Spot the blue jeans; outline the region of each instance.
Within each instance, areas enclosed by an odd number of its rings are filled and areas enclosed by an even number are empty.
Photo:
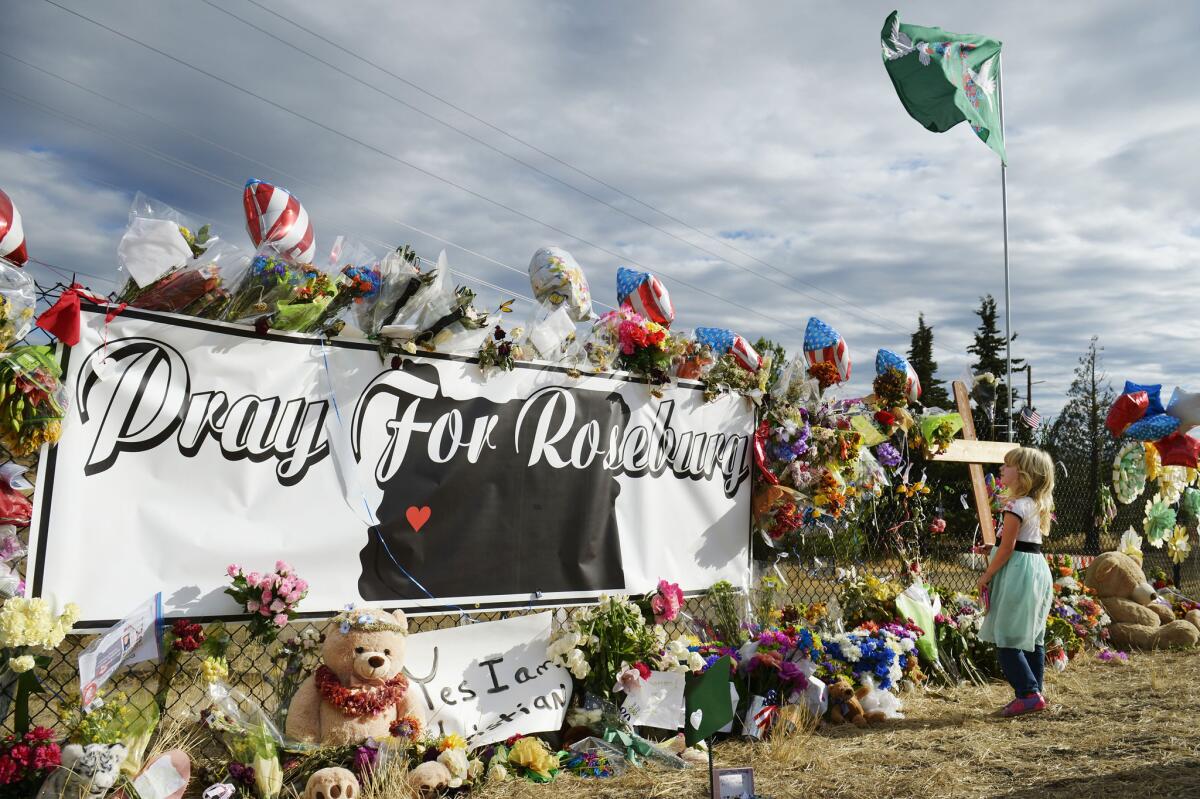
[[[1043,646],[1039,645],[1031,652],[1013,648],[998,648],[997,653],[1000,666],[1006,679],[1013,688],[1019,699],[1033,694],[1042,692],[1045,660],[1045,651]]]

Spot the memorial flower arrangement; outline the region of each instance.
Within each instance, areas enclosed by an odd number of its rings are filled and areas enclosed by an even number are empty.
[[[794,692],[803,691],[808,685],[809,674],[816,670],[815,662],[820,660],[823,653],[821,638],[805,627],[788,626],[784,627],[751,628],[751,641],[739,649],[738,674],[744,678],[747,691],[750,695],[766,696],[772,694],[785,698]]]
[[[315,332],[323,330],[326,320],[326,311],[338,296],[339,287],[328,274],[311,266],[306,266],[297,270],[289,294],[277,302],[274,316],[270,318],[270,326],[282,331]]]
[[[252,637],[265,645],[276,640],[280,631],[295,615],[297,606],[307,594],[308,583],[296,575],[285,561],[276,561],[274,572],[247,572],[237,564],[231,564],[226,570],[233,584],[225,590],[251,617],[248,627]]]
[[[914,674],[918,671],[916,644],[922,630],[910,623],[889,622],[882,624],[867,622],[853,630],[830,637],[824,641],[824,649],[826,669],[833,665],[831,676],[846,674],[859,683],[866,676],[870,676],[882,690],[893,690],[906,675]]]
[[[62,422],[67,412],[67,395],[61,383],[61,371],[51,346],[18,346],[0,357],[0,443],[15,457],[26,457],[38,452],[44,444],[56,444],[62,435]]]
[[[522,347],[515,342],[524,334],[521,328],[515,328],[511,331],[505,331],[498,323],[490,335],[486,337],[477,354],[480,369],[486,374],[490,369],[498,369],[502,371],[511,371],[518,360],[523,360],[525,355]]]
[[[1094,590],[1086,586],[1073,558],[1063,555],[1048,555],[1047,559],[1054,579],[1054,596],[1048,621],[1047,638],[1051,637],[1051,628],[1055,631],[1057,637],[1068,639],[1063,641],[1063,649],[1072,657],[1077,654],[1083,643],[1095,648],[1107,647],[1109,625],[1111,620],[1097,599]],[[1063,636],[1066,626],[1072,631],[1072,636]]]
[[[272,253],[260,253],[252,260],[249,268],[231,295],[230,302],[225,314],[227,320],[235,322],[267,316],[274,312],[276,303],[290,295],[292,288],[301,282],[303,272],[279,256]]]
[[[606,370],[614,365],[647,380],[655,389],[669,382],[671,376],[673,359],[685,351],[687,344],[683,339],[672,337],[668,329],[643,317],[628,308],[623,307],[602,315],[595,325],[593,338],[584,346],[590,361],[597,369]]]
[[[984,610],[974,598],[962,593],[953,593],[940,591],[941,610],[934,618],[937,647],[940,670],[936,673],[955,683],[964,680],[981,686],[997,673],[994,645],[979,639],[978,634],[984,618]]]
[[[0,743],[0,799],[27,799],[35,795],[47,776],[61,763],[61,751],[57,741],[58,735],[53,729],[37,726],[22,735],[6,735]]]
[[[40,683],[35,670],[49,667],[50,657],[38,651],[54,650],[61,644],[80,614],[78,606],[73,603],[66,603],[58,614],[44,598],[10,597],[0,608],[0,687],[0,706],[7,717],[8,701],[13,701],[15,731],[22,734],[30,728],[29,699],[32,693],[40,690]]]

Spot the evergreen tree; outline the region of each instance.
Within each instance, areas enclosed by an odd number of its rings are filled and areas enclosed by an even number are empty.
[[[972,344],[966,350],[977,359],[970,365],[975,373],[989,372],[996,378],[996,385],[994,413],[988,414],[983,408],[975,420],[979,439],[999,440],[1007,436],[1006,422],[1009,389],[1006,383],[1006,340],[997,327],[997,311],[995,299],[989,294],[981,298],[980,307],[974,312],[981,319]],[[1017,399],[1020,393],[1014,389],[1013,394],[1014,417],[1018,410]],[[1012,358],[1012,368],[1018,368],[1024,363],[1023,359]],[[1018,337],[1012,334],[1013,342]]]
[[[1097,520],[1100,492],[1118,445],[1109,435],[1104,424],[1107,413],[1116,396],[1101,363],[1102,348],[1098,346],[1098,339],[1093,336],[1074,373],[1074,379],[1067,393],[1068,400],[1062,411],[1042,438],[1042,443],[1055,460],[1070,464],[1061,477],[1055,493],[1060,499],[1078,498],[1077,502],[1061,503],[1058,512],[1060,529],[1085,531],[1084,552],[1092,554],[1100,553],[1100,528]]]
[[[933,328],[925,323],[922,312],[918,318],[918,327],[911,337],[910,346],[907,356],[910,363],[918,377],[922,388],[921,402],[928,407],[938,407],[949,410],[953,408],[953,404],[946,390],[944,382],[936,379],[938,365],[933,356]]]

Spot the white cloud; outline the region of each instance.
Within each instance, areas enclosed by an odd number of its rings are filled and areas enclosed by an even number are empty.
[[[300,195],[315,220],[319,246],[341,233],[397,244],[408,240],[430,256],[443,246],[398,224],[397,220],[462,244],[522,271],[533,249],[553,242],[571,249],[588,271],[596,297],[611,301],[614,272],[623,259],[639,260],[664,275],[685,327],[717,323],[799,347],[806,317],[816,314],[842,331],[858,361],[851,393],[866,392],[876,347],[904,350],[919,311],[935,329],[938,360],[947,379],[962,372],[980,294],[1003,295],[998,164],[966,128],[932,136],[905,115],[879,61],[877,33],[891,7],[880,4],[567,3],[323,4],[263,0],[264,5],[709,234],[746,230],[752,237],[713,241],[585,177],[247,4],[217,3],[297,45],[289,50],[204,4],[165,7],[145,0],[100,6],[68,0],[69,7],[378,148],[619,254],[615,257],[483,201],[271,107],[43,3],[18,4],[6,12],[6,51],[214,142],[225,150],[127,112],[0,56],[0,85],[112,131],[117,142],[10,101],[0,183],[20,204],[35,257],[92,272],[112,273],[126,206],[137,189],[217,222],[229,237],[241,236],[239,192],[150,156],[127,142],[153,148],[238,184],[252,176],[277,180]],[[908,21],[995,36],[1005,42],[1013,309],[1016,354],[1033,360],[1039,408],[1054,412],[1089,336],[1099,334],[1112,376],[1186,383],[1200,346],[1191,341],[1181,300],[1199,289],[1200,190],[1192,157],[1200,113],[1189,73],[1178,66],[1200,13],[1185,5],[1158,11],[1110,1],[1086,5],[930,6]],[[742,270],[546,179],[306,57],[309,52],[628,212],[739,265]],[[453,265],[517,293],[529,293],[523,276],[451,249]],[[722,302],[724,297],[756,309],[782,324]]]

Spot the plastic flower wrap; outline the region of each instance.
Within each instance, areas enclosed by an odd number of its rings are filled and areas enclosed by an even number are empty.
[[[31,277],[25,272],[0,261],[0,352],[27,335],[33,324],[36,301],[35,285]]]
[[[22,346],[0,356],[0,441],[13,456],[24,457],[34,454],[45,444],[57,444],[62,432],[62,420],[66,417],[68,406],[68,395],[61,382],[61,371],[50,346]]]
[[[1148,477],[1146,451],[1140,442],[1129,442],[1122,447],[1115,456],[1113,466],[1113,487],[1117,501],[1123,504],[1130,504],[1144,491]]]
[[[1158,495],[1147,501],[1143,528],[1148,543],[1157,549],[1162,547],[1167,537],[1172,531],[1176,524],[1176,511]]]
[[[579,322],[589,321],[593,316],[592,305],[588,283],[582,269],[570,253],[558,247],[547,247],[537,250],[532,257],[528,270],[535,298],[540,302],[545,302],[556,308],[565,308],[572,321]]]
[[[920,446],[927,455],[934,455],[944,453],[964,425],[961,416],[956,413],[938,413],[922,416],[920,422]]]
[[[289,297],[293,288],[303,280],[303,271],[276,253],[273,248],[267,246],[254,257],[247,271],[232,291],[230,301],[221,318],[231,322],[245,322],[268,316],[274,312],[278,302]]]
[[[297,271],[294,284],[288,295],[280,299],[271,318],[271,327],[282,331],[315,332],[322,330],[327,321],[326,312],[337,296],[339,287],[327,273],[306,265]]]
[[[666,327],[643,317],[632,310],[624,307],[604,314],[597,320],[592,339],[584,347],[593,366],[602,370],[613,364],[621,369],[646,379],[653,386],[662,386],[670,380],[673,358],[684,351],[686,340],[672,337]]]

